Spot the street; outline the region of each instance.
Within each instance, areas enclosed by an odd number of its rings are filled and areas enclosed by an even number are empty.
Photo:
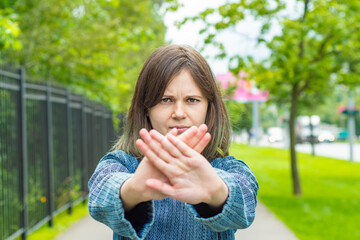
[[[315,155],[323,156],[341,159],[345,160],[349,160],[350,158],[350,147],[348,143],[321,143],[315,145]],[[353,147],[353,160],[357,162],[360,162],[360,144],[354,144]],[[296,149],[297,151],[307,153],[311,153],[311,145],[309,144],[297,144]]]
[[[348,143],[320,143],[315,145],[315,155],[335,158],[343,160],[349,160],[350,158],[350,147]],[[308,142],[303,144],[297,144],[295,149],[299,152],[307,153],[311,153],[311,146]],[[354,144],[353,147],[353,158],[355,162],[360,162],[360,144]],[[283,142],[277,143],[270,143],[263,141],[259,144],[263,146],[268,146],[278,148],[286,148],[285,144]]]

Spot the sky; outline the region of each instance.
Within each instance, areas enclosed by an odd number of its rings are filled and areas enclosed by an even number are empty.
[[[166,40],[176,44],[184,44],[189,45],[198,50],[201,48],[203,40],[199,34],[199,31],[202,26],[199,22],[189,22],[178,30],[174,23],[177,21],[181,21],[186,17],[195,16],[207,8],[214,8],[224,4],[227,0],[177,0],[184,6],[175,12],[167,12],[164,18],[167,27]],[[264,59],[270,55],[270,51],[263,45],[257,45],[256,37],[259,35],[260,23],[255,21],[252,17],[246,19],[234,28],[221,33],[216,36],[224,45],[226,51],[229,55],[233,55],[237,54],[244,57],[251,56],[257,61]],[[216,56],[216,50],[213,48],[208,48],[205,52],[201,52],[202,54],[207,60],[215,74],[226,73],[228,72],[228,60],[214,60],[212,56]],[[297,18],[302,12],[302,7],[301,3],[294,0],[286,0],[286,8],[281,13],[282,16],[286,16],[290,18]],[[270,30],[266,37],[268,40],[282,32],[280,26],[277,22],[273,22]],[[210,21],[217,19],[214,15],[214,19],[210,19]]]
[[[179,0],[184,6],[175,12],[167,12],[164,19],[167,27],[166,40],[176,44],[183,44],[190,45],[199,51],[202,44],[202,38],[198,33],[202,26],[200,22],[189,22],[179,29],[173,24],[177,21],[181,21],[184,17],[191,16],[195,16],[206,8],[219,6],[225,2],[225,0],[218,0],[214,1],[208,0]],[[231,54],[239,54],[242,56],[252,55],[257,60],[263,59],[270,53],[264,46],[256,47],[256,36],[260,25],[251,19],[247,19],[244,23],[240,24],[236,29],[232,29],[221,33],[216,37],[224,43],[226,51]],[[225,73],[228,72],[228,60],[216,60],[212,57],[216,55],[216,48],[207,48],[202,54],[207,60],[215,74]],[[216,15],[214,19],[216,21]]]

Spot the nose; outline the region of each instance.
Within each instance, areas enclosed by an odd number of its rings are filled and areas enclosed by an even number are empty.
[[[178,119],[182,119],[186,117],[185,108],[185,107],[183,103],[179,101],[178,103],[177,101],[175,105],[174,103],[174,107],[172,117]]]

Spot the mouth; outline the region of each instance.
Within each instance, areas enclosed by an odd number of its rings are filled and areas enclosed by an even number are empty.
[[[186,126],[175,126],[173,127],[169,127],[172,129],[176,128],[178,133],[178,134],[182,134],[184,132],[188,129],[190,128]]]

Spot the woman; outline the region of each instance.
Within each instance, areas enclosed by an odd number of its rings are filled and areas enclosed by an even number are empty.
[[[159,48],[150,56],[144,65],[139,76],[132,101],[124,134],[115,146],[113,151],[102,158],[89,182],[89,210],[92,217],[108,225],[114,232],[114,239],[234,239],[235,230],[248,227],[254,221],[258,184],[252,172],[245,163],[228,155],[230,126],[226,110],[211,70],[204,58],[196,50],[186,46],[168,45]]]

